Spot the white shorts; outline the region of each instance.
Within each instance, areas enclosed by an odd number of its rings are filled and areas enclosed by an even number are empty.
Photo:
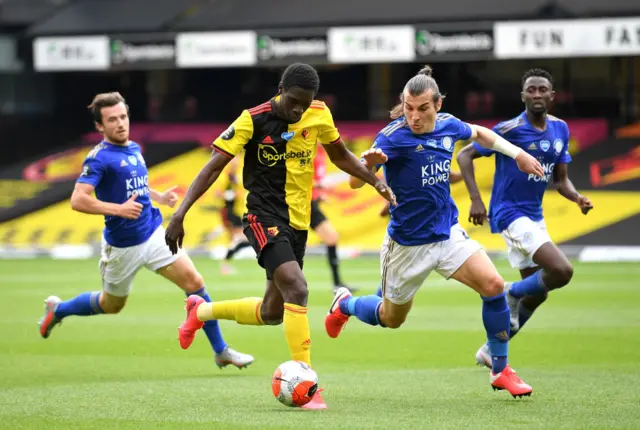
[[[538,221],[534,221],[527,217],[520,217],[511,223],[501,234],[508,247],[508,259],[511,267],[521,270],[538,266],[533,261],[532,257],[535,253],[543,244],[551,241],[544,220]]]
[[[411,246],[404,246],[395,242],[387,235],[384,240],[381,251],[381,271],[383,296],[394,304],[401,305],[411,301],[433,269],[446,279],[450,278],[466,261],[473,254],[481,249],[481,245],[476,241],[469,238],[465,231],[460,225],[456,224],[451,229],[450,238],[445,241],[423,245]]]
[[[128,296],[131,289],[134,276],[143,266],[150,270],[155,271],[171,264],[177,260],[183,251],[181,249],[176,256],[172,254],[165,242],[165,230],[163,226],[159,226],[145,243],[129,247],[121,248],[110,245],[103,239],[99,266],[103,282],[103,289],[109,294],[120,297]]]

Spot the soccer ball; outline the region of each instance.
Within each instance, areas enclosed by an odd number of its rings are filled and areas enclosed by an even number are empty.
[[[275,371],[272,378],[272,390],[274,395],[282,404],[292,407],[300,407],[311,401],[318,388],[318,379],[317,375],[308,364],[300,361],[287,361],[279,366]]]

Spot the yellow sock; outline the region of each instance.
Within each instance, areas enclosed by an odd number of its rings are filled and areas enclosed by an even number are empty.
[[[310,354],[310,348],[311,344],[309,324],[306,307],[296,305],[289,303],[284,303],[284,329],[287,342],[289,346],[290,352],[293,360],[301,361],[311,365]]]
[[[197,316],[200,321],[217,320],[231,320],[235,321],[239,324],[248,325],[263,325],[264,323],[261,318],[260,313],[260,309],[263,298],[254,297],[209,303],[204,303],[199,306],[197,310]]]

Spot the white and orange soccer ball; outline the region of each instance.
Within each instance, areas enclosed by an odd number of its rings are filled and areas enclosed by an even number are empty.
[[[314,370],[306,363],[292,360],[281,364],[275,371],[272,378],[272,390],[274,395],[282,404],[292,407],[300,407],[310,402],[318,389],[318,377]]]

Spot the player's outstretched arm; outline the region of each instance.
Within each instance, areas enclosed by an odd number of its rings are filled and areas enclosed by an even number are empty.
[[[518,147],[512,144],[497,134],[493,131],[481,126],[472,125],[472,134],[470,140],[474,140],[483,147],[499,152],[515,160],[520,170],[529,174],[534,174],[540,177],[544,177],[544,171],[541,164],[535,158]]]
[[[218,151],[213,151],[212,156],[205,166],[201,170],[190,186],[182,202],[172,217],[166,230],[165,237],[165,241],[174,255],[178,252],[178,247],[182,247],[182,243],[184,236],[183,222],[187,213],[192,206],[214,183],[231,159],[230,157]]]
[[[394,205],[396,204],[395,197],[393,193],[386,183],[376,176],[376,174],[350,152],[341,140],[337,142],[323,145],[332,163],[345,172],[374,187],[383,197]]]
[[[482,156],[472,144],[469,144],[458,153],[457,160],[461,170],[461,174],[471,199],[471,206],[468,220],[475,225],[482,225],[487,218],[487,212],[486,207],[483,201],[476,181],[473,160]]]
[[[583,214],[587,214],[593,207],[592,202],[586,197],[580,194],[575,188],[568,175],[568,164],[564,163],[560,163],[555,166],[553,176],[555,185],[559,194],[571,201],[576,203],[580,208]]]
[[[137,219],[142,210],[142,205],[135,201],[137,194],[133,193],[131,197],[123,204],[119,204],[104,202],[99,200],[93,196],[94,186],[86,183],[76,183],[74,190],[71,197],[71,206],[73,210],[88,214],[114,216],[130,219]]]

